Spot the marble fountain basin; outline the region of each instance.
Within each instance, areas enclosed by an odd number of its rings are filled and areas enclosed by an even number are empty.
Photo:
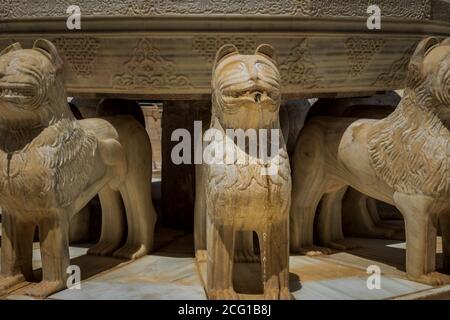
[[[418,41],[427,36],[450,37],[450,2],[446,0],[377,0],[381,13],[381,30],[368,30],[367,25],[369,1],[363,0],[236,0],[100,1],[84,0],[76,1],[81,11],[81,30],[69,30],[66,23],[69,16],[66,11],[73,1],[68,0],[50,1],[4,0],[0,9],[0,49],[19,40],[24,47],[31,46],[36,38],[43,37],[55,42],[64,60],[65,76],[68,93],[72,95],[97,97],[110,96],[167,100],[176,99],[209,99],[212,62],[219,47],[227,43],[234,43],[242,53],[252,53],[260,42],[274,45],[278,55],[278,62],[283,81],[283,98],[350,96],[403,88],[409,59]]]

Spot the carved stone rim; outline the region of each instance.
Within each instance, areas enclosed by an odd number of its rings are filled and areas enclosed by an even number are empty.
[[[193,0],[189,1],[175,0],[147,0],[143,1],[125,0],[114,3],[108,0],[81,0],[77,3],[82,9],[83,17],[93,17],[102,15],[118,17],[122,16],[139,17],[168,16],[167,15],[185,16],[204,15],[202,16],[238,15],[244,17],[258,16],[289,17],[327,17],[340,16],[367,17],[366,10],[371,2],[366,0],[349,0],[345,1],[339,0],[285,0],[281,1],[273,0]],[[450,12],[450,4],[442,0],[377,0],[378,5],[384,10],[384,16],[396,17],[416,20],[427,20],[436,16],[441,17],[441,12]],[[0,10],[0,17],[21,18],[39,16],[56,17],[65,17],[67,6],[74,4],[69,0],[59,0],[40,4],[26,0],[3,0]]]
[[[249,29],[253,32],[281,32],[285,33],[302,32],[316,32],[345,33],[360,32],[374,34],[389,34],[393,33],[412,34],[433,34],[440,33],[444,35],[450,35],[450,16],[449,21],[435,20],[417,20],[389,17],[383,18],[383,29],[379,31],[368,30],[366,24],[366,18],[356,17],[318,17],[314,18],[301,16],[251,16],[228,15],[212,16],[192,15],[188,16],[166,15],[167,16],[135,17],[121,16],[117,17],[103,16],[89,16],[82,19],[82,31],[68,31],[66,27],[66,18],[58,17],[40,17],[16,19],[0,19],[1,36],[18,33],[28,34],[33,29],[33,33],[48,32],[78,35],[93,32],[109,33],[142,32],[202,32],[245,32]]]

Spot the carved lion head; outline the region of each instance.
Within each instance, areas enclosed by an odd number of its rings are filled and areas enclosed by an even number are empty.
[[[409,70],[408,86],[412,89],[418,91],[418,94],[424,95],[443,106],[449,109],[450,105],[450,38],[440,42],[437,38],[431,37],[421,41],[411,59]]]
[[[253,55],[241,55],[235,45],[224,45],[217,53],[213,69],[212,84],[212,96],[213,114],[224,128],[241,129],[272,127],[278,120],[278,113],[281,100],[280,83],[280,75],[276,65],[274,49],[266,43],[258,47]]]
[[[45,126],[67,114],[67,99],[61,74],[62,62],[54,45],[46,40],[37,40],[32,49],[23,49],[18,42],[0,52],[0,127],[12,129],[27,126]]]

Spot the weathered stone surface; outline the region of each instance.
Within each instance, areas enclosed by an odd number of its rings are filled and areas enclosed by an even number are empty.
[[[55,43],[65,62],[65,81],[70,95],[105,96],[172,100],[177,99],[191,100],[207,99],[210,93],[211,65],[215,52],[225,43],[233,43],[244,53],[251,52],[256,43],[269,43],[277,50],[283,85],[284,99],[317,96],[349,96],[366,92],[404,88],[405,70],[413,50],[422,37],[431,35],[450,36],[450,2],[442,0],[378,0],[382,13],[382,33],[366,28],[367,8],[372,2],[365,0],[291,0],[283,1],[269,0],[259,1],[197,0],[101,1],[85,0],[78,3],[82,12],[82,30],[68,31],[66,25],[68,0],[55,0],[50,2],[2,0],[0,34],[0,48],[19,40],[25,45],[31,45],[36,33],[45,33],[47,38]],[[109,16],[105,20],[99,16]]]
[[[178,15],[194,15],[198,14],[217,15],[229,14],[246,15],[298,16],[317,17],[329,16],[358,17],[366,17],[367,7],[373,2],[365,0],[354,0],[350,1],[340,0],[286,0],[282,1],[272,0],[209,0],[205,1],[199,0],[188,1],[176,0],[157,0],[139,1],[129,0],[125,1],[101,0],[84,0],[77,3],[82,9],[83,16],[98,16],[102,15],[115,16],[156,16],[173,14]],[[2,8],[0,16],[7,19],[43,16],[44,17],[65,17],[67,8],[74,4],[69,0],[55,0],[42,3],[38,1],[22,0],[1,0]],[[380,0],[376,3],[383,9],[383,15],[389,17],[399,17],[407,19],[421,20],[430,18],[432,6],[436,4],[444,5],[443,0]]]

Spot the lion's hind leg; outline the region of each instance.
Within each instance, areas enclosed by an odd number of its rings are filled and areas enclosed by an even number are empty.
[[[105,186],[99,193],[102,211],[102,215],[101,234],[99,242],[88,250],[89,255],[107,256],[111,254],[120,247],[124,240],[125,228],[125,215],[123,201],[120,192],[112,189],[108,186]]]
[[[290,215],[290,235],[291,239],[290,244],[290,252],[297,254],[309,256],[316,256],[333,253],[331,249],[313,244],[313,239],[314,221],[316,210],[316,206],[310,206],[306,207],[297,207],[295,215]]]
[[[151,197],[151,173],[145,174],[146,170],[151,170],[151,160],[142,166],[148,165],[148,168],[140,168],[137,163],[130,167],[124,184],[120,188],[120,193],[122,197],[125,208],[128,228],[127,240],[123,246],[114,252],[114,256],[127,259],[135,259],[143,256],[147,254],[153,249],[154,231],[156,220],[156,214]]]
[[[345,251],[357,247],[352,242],[344,238],[342,227],[342,201],[347,190],[348,186],[343,186],[334,191],[325,194],[322,199],[318,211],[318,237],[321,244],[332,249]]]
[[[146,255],[152,250],[153,246],[154,229],[156,221],[156,213],[151,200],[151,178],[148,180],[141,177],[128,175],[124,186],[122,186],[120,192],[122,196],[125,208],[128,228],[128,232],[127,239],[124,245],[113,253],[113,256],[128,259],[135,259]]]
[[[291,163],[292,173],[292,193],[290,215],[290,250],[294,253],[310,255],[330,254],[331,250],[319,247],[313,245],[313,234],[315,214],[320,201],[326,190],[326,173],[320,143],[321,139],[320,135],[316,137],[315,130],[310,130],[299,137]]]
[[[359,237],[364,237],[382,239],[392,239],[401,238],[401,231],[398,227],[394,226],[383,225],[376,206],[376,200],[365,195],[356,190],[351,188],[348,191],[343,201],[342,207],[343,207],[342,217],[344,232],[350,236]]]
[[[119,117],[116,121],[115,126],[119,134],[119,139],[125,152],[127,161],[127,173],[124,181],[119,187],[120,193],[122,197],[125,209],[128,229],[127,239],[124,245],[113,253],[114,256],[127,259],[136,259],[149,253],[153,248],[154,232],[157,216],[153,205],[151,192],[152,172],[152,151],[150,141],[146,130],[136,121],[127,117]]]

